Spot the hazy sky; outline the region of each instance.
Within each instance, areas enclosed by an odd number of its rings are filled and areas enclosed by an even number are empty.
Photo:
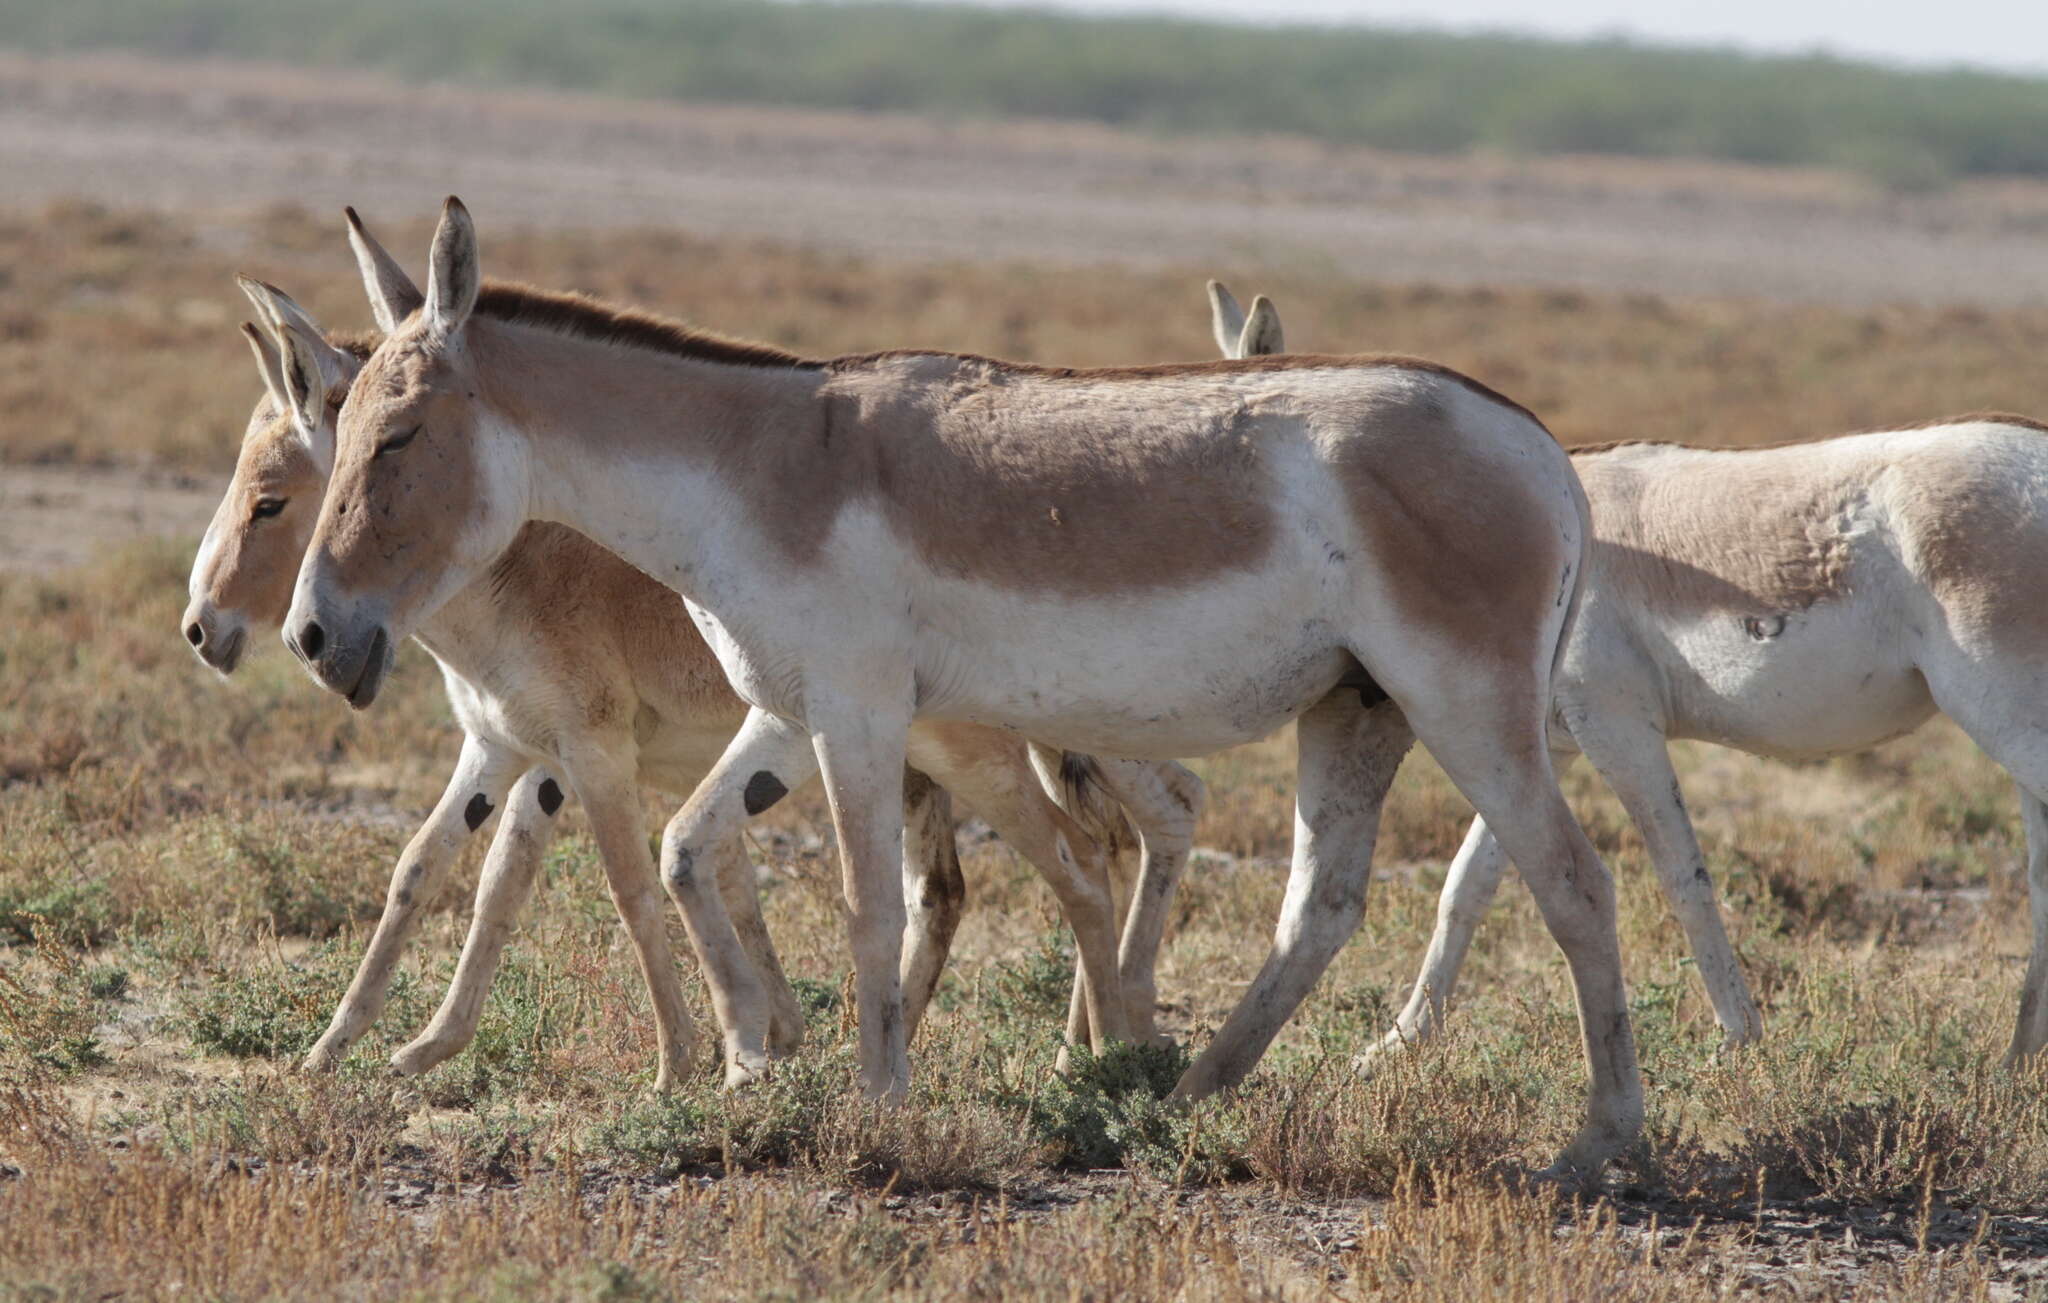
[[[1628,0],[1546,0],[1536,3],[1501,0],[1133,0],[1037,0],[1055,7],[1094,12],[1155,11],[1254,22],[1295,20],[1391,23],[1452,30],[1501,29],[1565,37],[1620,34],[1663,43],[1734,45],[1764,51],[1814,51],[1920,65],[1961,63],[2032,72],[2048,72],[2048,3],[2043,0],[1805,0],[1725,0],[1697,3],[1632,3]],[[979,3],[1016,3],[1012,0],[975,0]]]

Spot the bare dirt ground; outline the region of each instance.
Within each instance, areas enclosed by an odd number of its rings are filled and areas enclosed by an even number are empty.
[[[1836,175],[1711,164],[1588,159],[1422,160],[1285,138],[1173,140],[1074,124],[940,124],[904,117],[614,100],[578,94],[409,86],[366,75],[217,62],[175,63],[106,55],[42,58],[0,52],[0,202],[29,206],[60,195],[202,215],[293,201],[322,212],[350,202],[386,221],[422,213],[456,190],[492,221],[563,227],[669,225],[704,236],[742,235],[892,257],[1302,267],[1363,279],[1497,285],[1571,285],[1594,289],[1864,304],[1901,301],[2001,305],[2048,302],[2048,185],[1976,182],[1933,197],[1896,198]]]
[[[188,475],[128,467],[34,466],[0,463],[0,569],[46,573],[81,564],[103,548],[154,537],[196,538],[205,527],[219,498],[218,486],[209,487]]]

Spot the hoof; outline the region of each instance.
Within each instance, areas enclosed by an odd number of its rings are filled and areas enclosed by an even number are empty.
[[[750,1055],[743,1059],[735,1059],[728,1062],[725,1069],[722,1085],[722,1090],[731,1091],[741,1089],[767,1079],[770,1071],[769,1062],[764,1058],[756,1058]]]
[[[771,1025],[768,1044],[770,1058],[779,1059],[791,1057],[799,1051],[805,1039],[806,1029],[800,1018],[791,1025],[778,1018]]]
[[[393,1053],[390,1062],[392,1067],[400,1076],[414,1076],[425,1072],[452,1057],[464,1047],[460,1044],[448,1044],[432,1037],[422,1037]]]
[[[1355,1074],[1368,1078],[1384,1067],[1397,1056],[1404,1054],[1418,1044],[1419,1036],[1412,1036],[1396,1030],[1389,1033],[1379,1041],[1363,1050],[1352,1058],[1351,1066]]]
[[[331,1047],[324,1041],[318,1044],[300,1061],[299,1071],[310,1074],[331,1074],[337,1071],[346,1055],[346,1047]]]

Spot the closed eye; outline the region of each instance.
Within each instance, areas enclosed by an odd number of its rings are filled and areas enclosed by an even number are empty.
[[[251,511],[251,520],[259,520],[277,516],[287,504],[288,498],[265,497],[257,500],[253,505]]]
[[[380,457],[403,449],[417,436],[421,427],[415,426],[403,433],[389,437],[378,445],[374,455]]]

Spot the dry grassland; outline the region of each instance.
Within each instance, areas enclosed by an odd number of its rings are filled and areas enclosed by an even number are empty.
[[[1243,1092],[1180,1114],[1154,1102],[1172,1058],[1137,1054],[1052,1072],[1068,960],[1049,893],[998,841],[964,830],[971,913],[916,1057],[921,1076],[908,1108],[877,1114],[854,1101],[839,908],[816,794],[783,805],[756,830],[769,919],[813,1016],[807,1047],[765,1086],[727,1098],[702,1074],[672,1099],[651,1098],[652,1029],[587,837],[560,841],[472,1050],[422,1078],[396,1082],[381,1066],[439,998],[467,915],[459,883],[429,918],[384,1019],[338,1077],[292,1072],[344,986],[398,849],[438,790],[456,742],[431,664],[410,651],[374,712],[353,716],[272,646],[224,684],[195,664],[175,631],[197,527],[54,572],[0,571],[0,1298],[338,1295],[369,1298],[1406,1298],[2018,1297],[2048,1277],[2048,1111],[2041,1076],[1998,1074],[2027,942],[2020,825],[2004,776],[1943,725],[1858,759],[1796,769],[1685,747],[1679,761],[1738,948],[1770,1020],[1761,1048],[1719,1058],[1710,1014],[1633,828],[1583,768],[1568,790],[1620,881],[1623,938],[1652,1111],[1645,1143],[1596,1195],[1575,1201],[1522,1180],[1568,1137],[1584,1088],[1563,968],[1525,893],[1511,887],[1478,939],[1452,1035],[1364,1081],[1346,1071],[1412,977],[1466,809],[1423,755],[1411,759],[1391,801],[1367,922]],[[1648,437],[1753,444],[1999,406],[2048,413],[2048,312],[1825,309],[1340,281],[1306,272],[1267,281],[1297,345],[1421,352],[1464,367],[1536,408],[1568,442]],[[282,283],[334,326],[366,319],[334,218],[288,210],[223,226],[68,204],[0,217],[0,478],[101,464],[217,481],[255,391],[228,271],[248,268]],[[920,343],[1079,363],[1206,356],[1200,267],[1154,273],[1035,266],[905,267],[647,232],[528,234],[485,228],[494,269],[625,298],[812,352]],[[1289,824],[1290,752],[1279,739],[1204,761],[1213,799],[1160,973],[1168,1027],[1198,1045],[1253,974],[1279,901]],[[395,249],[424,248],[416,226],[387,232]]]

